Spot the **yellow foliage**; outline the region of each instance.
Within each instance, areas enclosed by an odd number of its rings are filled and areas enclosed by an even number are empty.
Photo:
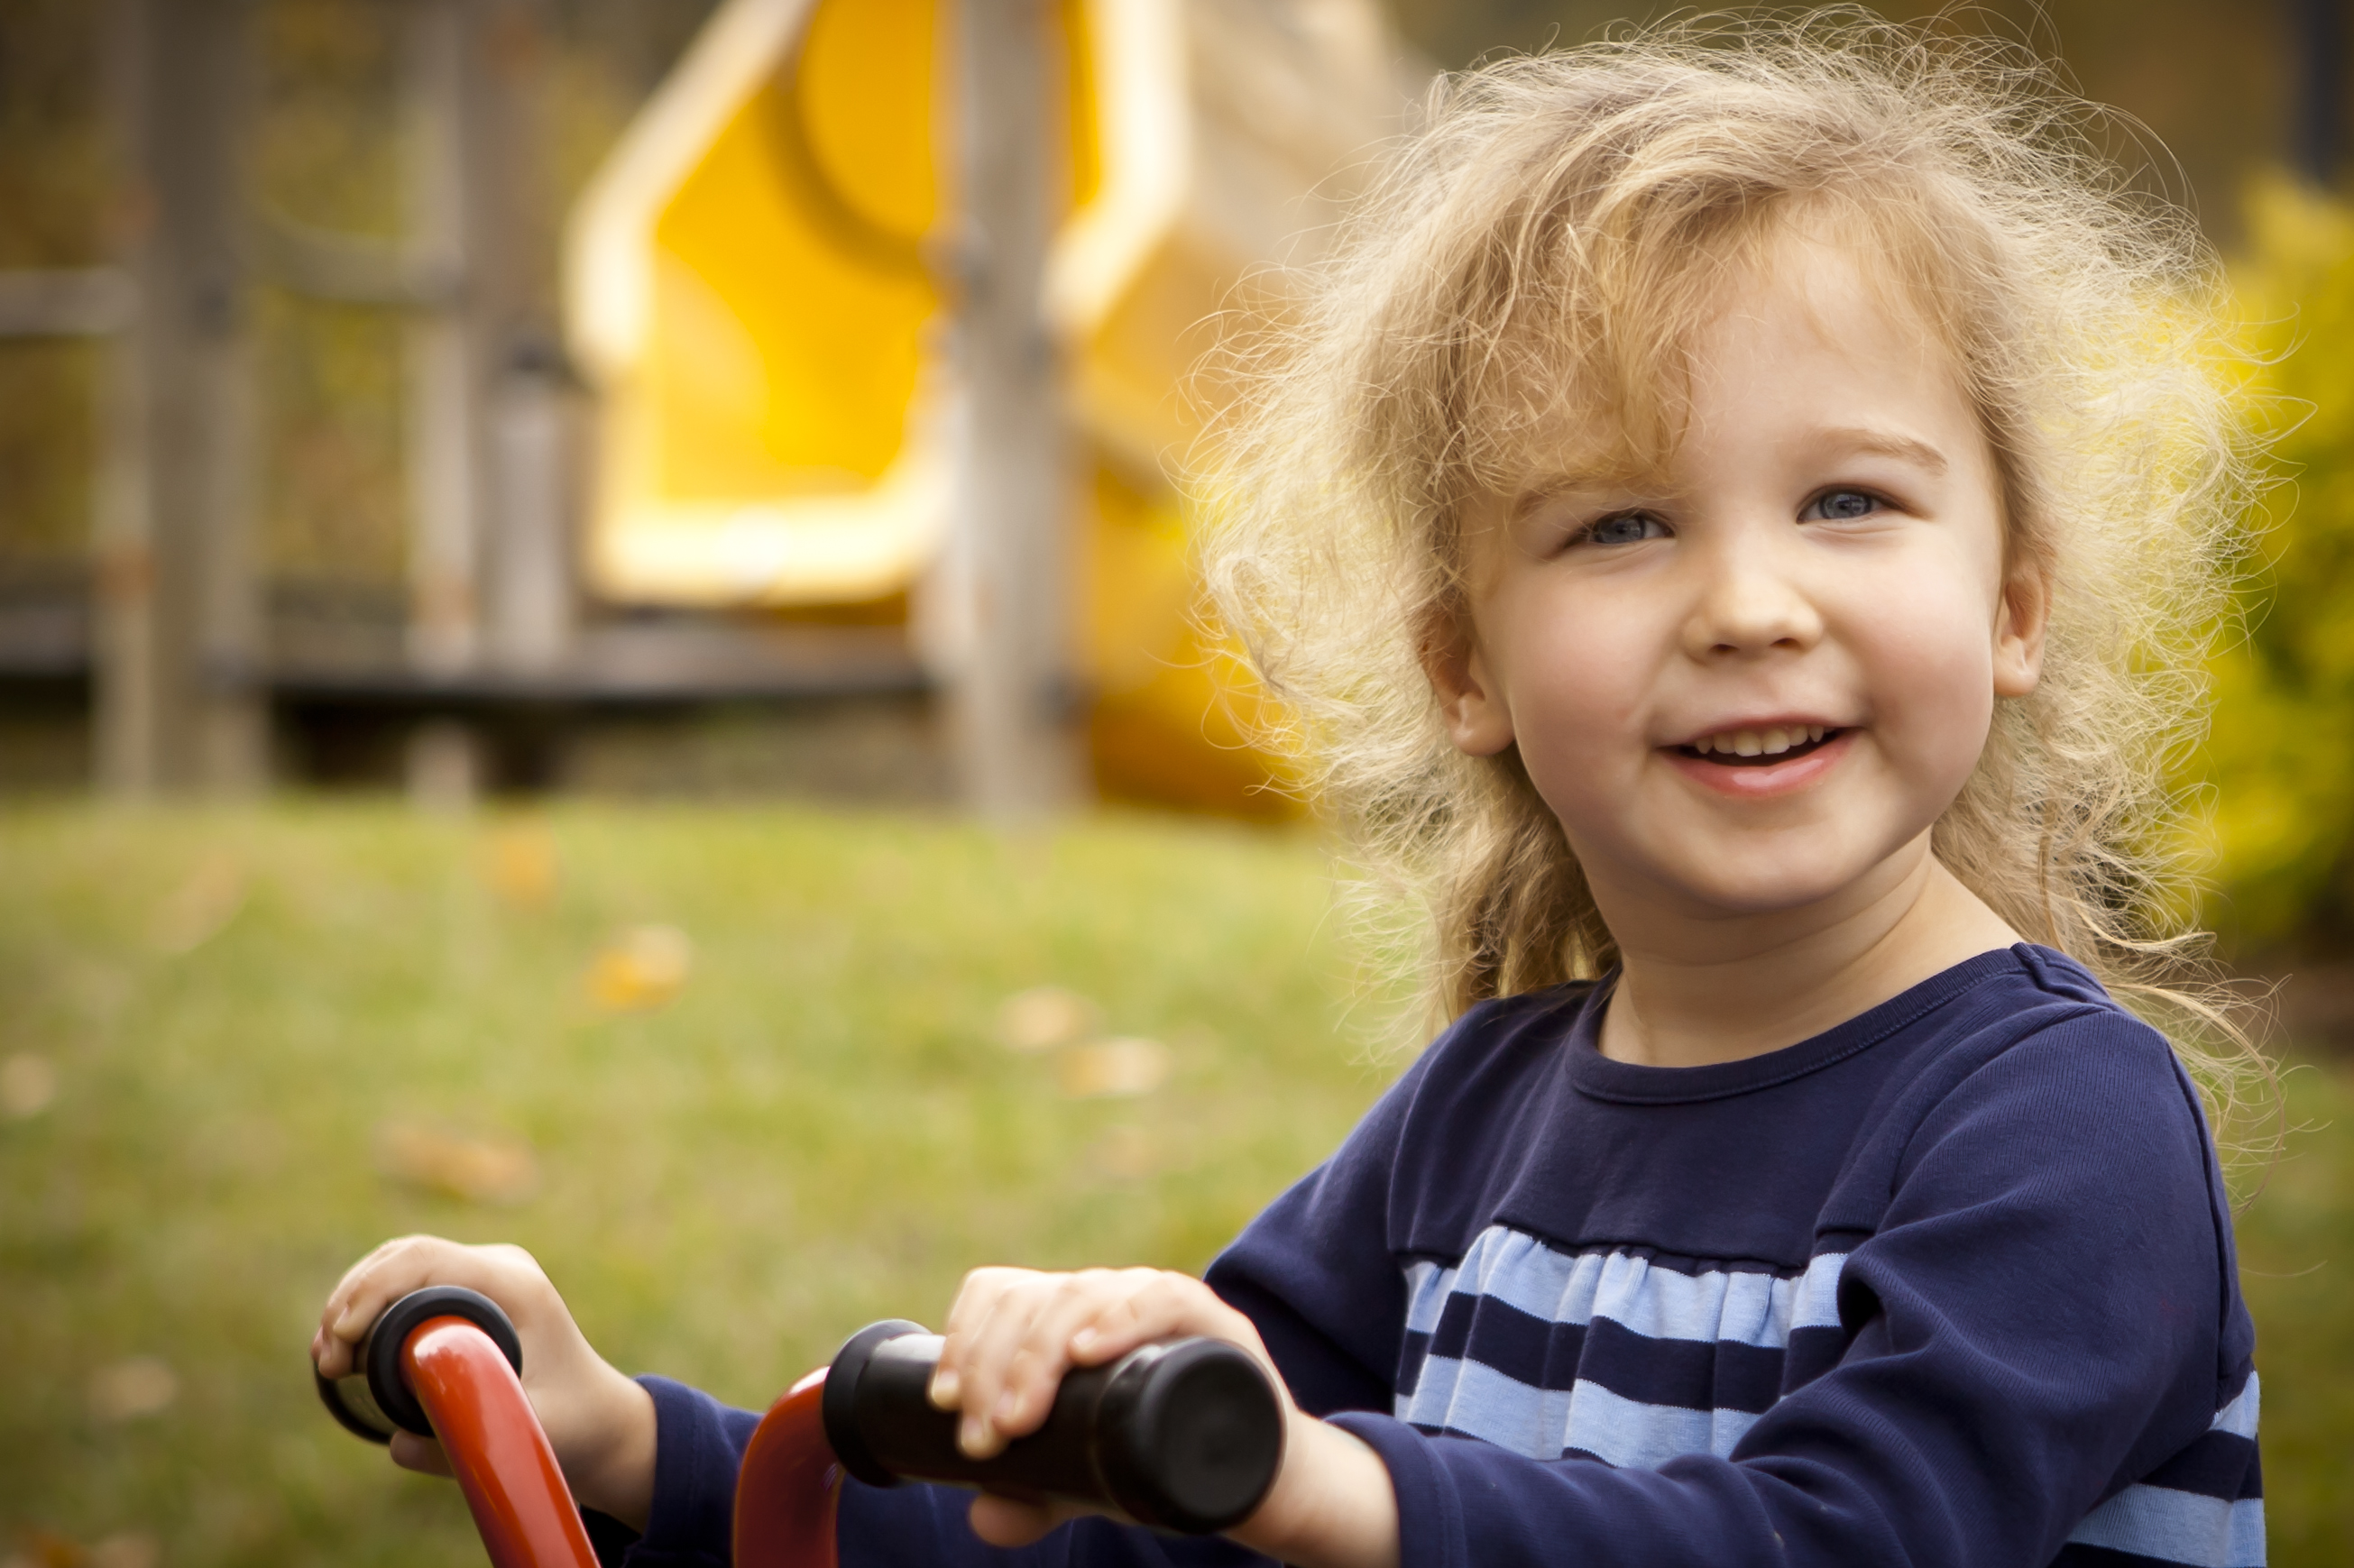
[[[2200,762],[2213,790],[2209,825],[2225,928],[2243,942],[2270,943],[2302,937],[2328,941],[2354,935],[2354,887],[2348,858],[2354,822],[2354,207],[2276,177],[2259,182],[2250,194],[2248,253],[2232,271],[2251,358],[2245,373],[2252,418],[2280,461],[2282,485],[2270,495],[2251,565],[2245,637],[2229,641],[2214,663],[2217,712]]]

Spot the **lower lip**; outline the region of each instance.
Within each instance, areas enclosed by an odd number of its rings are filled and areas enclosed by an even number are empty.
[[[1763,765],[1733,766],[1670,748],[1666,753],[1672,765],[1687,776],[1719,794],[1740,799],[1761,799],[1788,794],[1809,787],[1835,767],[1849,747],[1856,731],[1850,727],[1806,754],[1785,762]]]

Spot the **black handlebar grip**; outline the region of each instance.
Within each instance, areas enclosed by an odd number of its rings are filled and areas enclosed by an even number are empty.
[[[870,1326],[847,1341],[830,1367],[821,1404],[827,1439],[848,1473],[876,1486],[918,1479],[955,1484],[1035,1500],[1052,1495],[1109,1505],[1144,1524],[1183,1533],[1209,1533],[1237,1524],[1256,1509],[1274,1481],[1283,1448],[1283,1404],[1257,1361],[1224,1341],[1194,1337],[1140,1348],[1109,1364],[1066,1373],[1044,1425],[985,1461],[967,1458],[957,1446],[958,1414],[933,1407],[927,1392],[944,1342],[912,1322],[890,1320]]]
[[[430,1423],[404,1379],[398,1363],[402,1348],[411,1332],[429,1319],[453,1315],[483,1329],[519,1376],[523,1368],[519,1338],[510,1319],[493,1300],[473,1290],[453,1286],[429,1287],[401,1297],[384,1310],[355,1352],[356,1372],[332,1381],[313,1371],[317,1392],[332,1415],[348,1430],[371,1442],[387,1444],[397,1429],[429,1437],[434,1436]]]

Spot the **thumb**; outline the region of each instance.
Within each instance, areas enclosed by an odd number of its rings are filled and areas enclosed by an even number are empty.
[[[455,1474],[440,1441],[402,1431],[395,1433],[390,1443],[390,1456],[397,1466],[412,1471],[448,1478]]]
[[[984,1492],[974,1499],[968,1517],[974,1533],[986,1543],[1003,1549],[1031,1544],[1063,1523],[1094,1511],[1064,1504],[1039,1504]]]

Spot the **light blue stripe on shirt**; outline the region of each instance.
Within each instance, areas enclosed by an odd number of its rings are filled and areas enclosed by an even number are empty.
[[[2093,1510],[2069,1537],[2071,1542],[2123,1552],[2199,1568],[2261,1568],[2265,1561],[2265,1538],[2262,1499],[2228,1499],[2145,1484],[2135,1484]],[[2240,1394],[2215,1414],[2210,1428],[2253,1441],[2257,1434],[2261,1383],[2252,1371]]]
[[[2210,1427],[2253,1441],[2257,1435],[2260,1397],[2260,1385],[2257,1374],[2251,1371],[2240,1394],[2217,1414]]]
[[[1650,1404],[1627,1398],[1583,1379],[1565,1390],[1540,1390],[1475,1362],[1437,1356],[1426,1361],[1415,1394],[1397,1400],[1397,1416],[1421,1425],[1464,1434],[1529,1457],[1552,1459],[1571,1449],[1589,1453],[1618,1467],[1651,1467],[1681,1455],[1700,1453],[1726,1457],[1758,1417],[1751,1413]]]
[[[1711,1342],[1727,1340],[1766,1349],[1785,1349],[1794,1328],[1839,1327],[1836,1299],[1843,1253],[1817,1256],[1801,1275],[1787,1277],[1761,1272],[1710,1270],[1687,1275],[1628,1252],[1564,1254],[1523,1233],[1495,1225],[1479,1234],[1458,1266],[1450,1270],[1426,1261],[1408,1266],[1407,1330],[1422,1333],[1435,1332],[1450,1295],[1490,1297],[1541,1320],[1575,1325],[1606,1318],[1648,1338]]]
[[[2070,1542],[2131,1553],[2191,1568],[2262,1568],[2265,1562],[2265,1539],[2262,1499],[2250,1498],[2233,1501],[2154,1486],[2133,1484],[2086,1516],[2068,1538]]]
[[[1649,1339],[1786,1347],[1793,1329],[1840,1326],[1835,1298],[1846,1255],[1824,1254],[1796,1277],[1725,1269],[1684,1274],[1628,1251],[1563,1253],[1523,1233],[1495,1225],[1481,1234],[1455,1269],[1423,1261],[1407,1267],[1409,1331],[1435,1333],[1449,1299],[1458,1295],[1493,1298],[1541,1320],[1581,1326],[1604,1318]],[[1544,1390],[1473,1361],[1437,1355],[1425,1359],[1413,1393],[1396,1398],[1395,1414],[1423,1427],[1465,1434],[1532,1457],[1553,1459],[1568,1449],[1592,1454],[1617,1467],[1652,1467],[1684,1454],[1727,1456],[1758,1417],[1751,1413],[1645,1404],[1581,1379],[1567,1389]],[[2198,1568],[2260,1568],[2265,1560],[2262,1499],[2230,1500],[2137,1483],[2091,1512],[2069,1541]],[[2211,1428],[2253,1440],[2257,1428],[2261,1389],[2253,1373],[2240,1394],[2213,1417]]]

